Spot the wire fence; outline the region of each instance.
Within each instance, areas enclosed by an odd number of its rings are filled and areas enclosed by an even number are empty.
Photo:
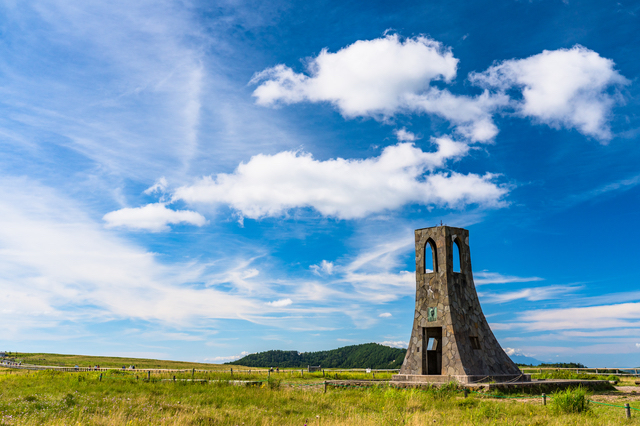
[[[110,380],[123,380],[134,382],[160,383],[164,382],[197,383],[205,384],[210,383],[216,383],[253,386],[271,386],[276,388],[282,385],[297,388],[323,387],[326,394],[328,388],[345,388],[360,389],[378,387],[390,387],[389,381],[378,380],[346,380],[342,382],[328,380],[316,381],[309,383],[283,381],[287,376],[292,377],[294,372],[302,379],[305,374],[304,370],[288,370],[277,373],[267,370],[241,369],[232,370],[160,369],[126,370],[111,368],[102,368],[98,369],[83,367],[73,368],[67,367],[49,368],[41,366],[23,365],[9,366],[16,369],[41,371],[45,370],[65,372],[92,372],[97,374],[92,375],[97,381]],[[454,392],[463,393],[465,398],[471,393],[486,398],[525,400],[542,399],[543,405],[547,405],[547,399],[553,400],[555,396],[543,394],[539,395],[512,396],[493,394],[471,390],[464,387],[457,387]],[[640,411],[639,408],[631,407],[628,402],[624,406],[605,403],[588,399],[589,403],[615,408],[624,408],[626,418],[631,418],[631,411]],[[233,373],[239,376],[243,373],[250,375],[263,375],[263,379],[256,379],[238,380],[233,378]],[[344,370],[329,371],[337,378],[339,373],[361,373],[370,374],[364,369]],[[310,373],[306,374],[308,378],[317,377],[327,377],[327,372],[323,370],[322,372]],[[390,370],[370,370],[373,377],[375,371],[390,373]],[[426,392],[434,390],[430,388],[418,390]],[[196,372],[204,376],[196,378]],[[227,373],[229,377],[223,377]]]
[[[339,369],[328,368],[324,369],[318,368],[311,369],[287,368],[278,369],[268,368],[255,368],[235,369],[231,367],[228,369],[169,369],[147,368],[136,368],[135,366],[107,367],[91,366],[93,367],[47,366],[9,362],[0,362],[0,367],[30,370],[50,370],[68,372],[85,372],[96,371],[100,372],[115,371],[130,371],[161,373],[165,372],[176,373],[187,373],[191,372],[202,373],[254,374],[262,374],[266,375],[275,374],[287,374],[291,375],[299,373],[302,375],[316,373],[332,374],[339,373],[364,373],[368,374],[383,373],[397,373],[400,369],[375,369],[367,368]]]
[[[606,367],[590,368],[586,367],[582,368],[552,367],[529,367],[519,366],[520,370],[524,373],[529,374],[536,374],[534,373],[542,374],[549,371],[561,371],[574,372],[578,374],[611,375],[639,377],[639,373],[640,367]]]

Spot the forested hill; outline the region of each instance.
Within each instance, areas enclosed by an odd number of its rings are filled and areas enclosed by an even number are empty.
[[[300,353],[296,351],[273,350],[249,355],[228,364],[241,365],[251,367],[307,367],[308,365],[319,366],[323,368],[362,368],[385,369],[397,369],[401,367],[406,353],[406,349],[393,348],[375,343],[348,346],[328,351],[324,351]]]

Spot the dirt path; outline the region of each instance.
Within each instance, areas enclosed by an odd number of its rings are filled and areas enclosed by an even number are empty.
[[[640,401],[640,386],[616,386],[616,392],[604,392],[592,395],[591,399],[595,401],[602,402],[607,402],[612,403],[616,402],[621,403],[632,401]]]

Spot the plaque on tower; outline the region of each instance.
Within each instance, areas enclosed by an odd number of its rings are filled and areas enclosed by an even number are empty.
[[[393,377],[392,382],[446,382],[454,380],[462,384],[489,381],[503,382],[530,381],[530,375],[524,375],[502,349],[492,332],[483,314],[474,285],[471,266],[468,230],[446,226],[415,230],[416,268],[416,298],[414,322],[406,355],[399,374]],[[459,271],[454,270],[454,249],[456,245],[459,258]]]
[[[427,309],[427,320],[428,322],[432,322],[437,320],[437,307],[432,307]]]

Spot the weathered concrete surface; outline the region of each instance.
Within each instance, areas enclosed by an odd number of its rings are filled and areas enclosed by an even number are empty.
[[[492,380],[497,381],[529,381],[531,376],[523,374],[502,349],[493,334],[483,314],[474,284],[471,265],[468,230],[443,226],[415,230],[416,270],[416,298],[414,322],[406,356],[399,374],[391,380],[404,382],[421,381],[434,382],[454,379],[461,383],[469,383]],[[453,272],[453,245],[458,244],[460,259],[460,272]],[[435,341],[438,349],[425,354],[430,336],[436,336],[441,327],[441,338]],[[433,271],[425,270],[425,252],[429,255],[429,245],[433,250]]]

